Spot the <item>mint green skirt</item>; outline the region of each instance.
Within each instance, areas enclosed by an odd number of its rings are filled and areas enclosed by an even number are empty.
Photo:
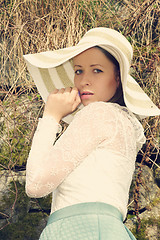
[[[132,240],[136,240],[136,239],[126,226],[123,223],[122,216],[118,209],[112,206],[105,203],[95,202],[88,203],[82,203],[63,208],[51,214],[48,221],[47,225],[40,236],[40,240]]]

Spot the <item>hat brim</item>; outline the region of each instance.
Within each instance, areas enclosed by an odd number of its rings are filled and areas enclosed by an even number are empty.
[[[72,87],[74,86],[74,74],[73,65],[71,60],[66,61],[62,64],[61,64],[56,67],[44,68],[36,66],[33,63],[34,58],[32,54],[29,58],[33,61],[29,62],[28,58],[25,57],[25,58],[27,65],[29,71],[44,102],[46,102],[48,96],[50,92],[51,92],[56,88],[65,88],[69,86]],[[129,110],[138,115],[142,118],[149,116],[151,116],[160,115],[160,111],[151,100],[138,84],[129,74],[127,77],[126,86],[123,86],[124,101]],[[62,119],[68,123],[70,123],[75,113],[73,113]],[[81,104],[80,108],[84,107]],[[36,56],[37,57],[40,55]]]
[[[121,79],[124,98],[125,103],[129,110],[136,114],[141,118],[145,117],[150,116],[160,115],[160,110],[151,100],[145,93],[135,80],[128,74],[131,60],[132,56],[132,47],[123,35],[112,29],[102,28],[97,28],[89,31],[81,41],[75,46],[57,50],[25,55],[24,56],[28,69],[35,83],[40,94],[45,103],[50,92],[52,92],[55,88],[59,89],[69,87],[67,86],[74,87],[74,73],[72,60],[74,56],[76,56],[86,50],[97,45],[100,46],[109,52],[116,58],[120,65]],[[74,112],[63,119],[68,123],[73,119]]]

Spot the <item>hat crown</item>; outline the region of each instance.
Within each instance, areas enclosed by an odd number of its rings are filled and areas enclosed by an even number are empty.
[[[90,29],[89,31],[85,33],[85,34],[79,42],[78,46],[79,45],[89,44],[96,45],[100,45],[104,48],[109,52],[114,55],[119,62],[119,59],[115,56],[117,51],[119,55],[124,55],[128,61],[129,65],[130,65],[132,58],[133,54],[133,50],[131,45],[129,41],[120,33],[117,31],[113,29],[101,27],[97,27],[97,28]],[[115,54],[112,53],[115,52]]]

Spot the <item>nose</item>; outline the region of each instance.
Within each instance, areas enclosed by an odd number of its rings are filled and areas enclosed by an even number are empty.
[[[84,73],[81,79],[80,84],[82,86],[87,86],[91,85],[91,77],[89,73]]]

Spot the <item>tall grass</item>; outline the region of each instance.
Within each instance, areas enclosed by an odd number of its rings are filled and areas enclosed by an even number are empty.
[[[123,33],[131,43],[134,49],[134,57],[132,65],[132,74],[150,97],[156,105],[160,107],[159,91],[160,77],[160,66],[159,62],[160,54],[160,5],[159,0],[134,0],[130,1],[126,0],[111,1],[97,0],[92,1],[76,0],[7,0],[0,3],[0,85],[0,166],[1,170],[13,170],[25,168],[26,161],[32,138],[37,122],[38,117],[41,116],[43,109],[43,103],[31,78],[30,77],[23,59],[23,54],[34,53],[48,50],[52,50],[74,45],[78,42],[81,37],[88,29],[99,26],[111,27]],[[147,147],[140,153],[144,156],[143,163],[146,161],[154,168],[159,168],[158,154],[159,152],[159,117],[152,117],[143,121],[143,124],[146,129],[147,143]],[[14,213],[12,211],[7,215],[8,225]],[[154,161],[150,155],[154,152],[155,156]],[[15,198],[18,193],[15,190]]]

